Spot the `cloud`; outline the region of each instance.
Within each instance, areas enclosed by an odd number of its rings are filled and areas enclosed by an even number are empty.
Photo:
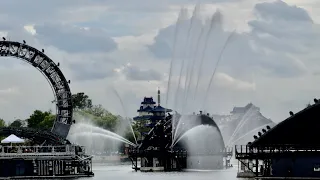
[[[300,8],[296,6],[290,6],[286,3],[280,0],[276,0],[276,1],[269,3],[271,2],[266,2],[260,3],[255,6],[255,9],[258,13],[259,17],[265,20],[271,20],[271,21],[275,20],[292,21],[296,22],[299,21],[306,22],[310,22],[312,23],[313,21],[306,10],[302,8]]]
[[[18,90],[17,89],[13,87],[14,88],[0,89],[0,95],[14,94],[18,92]]]
[[[291,6],[281,1],[274,2],[265,2],[256,4],[253,10],[255,18],[248,21],[249,30],[244,32],[236,31],[227,45],[221,57],[221,61],[218,65],[216,74],[209,95],[207,102],[217,102],[208,104],[206,108],[209,111],[224,111],[221,107],[229,106],[232,109],[230,102],[246,103],[252,101],[261,106],[262,111],[272,115],[273,119],[279,120],[288,116],[281,112],[285,108],[281,102],[287,102],[291,98],[296,98],[302,88],[289,83],[290,82],[297,81],[310,88],[320,88],[312,86],[312,73],[317,75],[316,71],[319,67],[315,58],[319,48],[318,39],[320,37],[318,31],[319,25],[314,23],[306,10],[295,6]],[[219,23],[215,23],[212,31],[201,38],[201,32],[198,24],[191,28],[192,36],[187,40],[188,25],[191,20],[187,20],[183,25],[178,26],[178,39],[177,44],[180,49],[174,48],[173,42],[175,25],[171,25],[159,31],[158,35],[154,39],[154,43],[148,47],[153,54],[160,60],[166,60],[170,59],[171,55],[175,54],[173,69],[174,76],[179,76],[180,68],[183,63],[192,64],[192,59],[196,60],[193,67],[197,71],[201,68],[199,87],[204,88],[208,87],[209,80],[218,61],[219,55],[222,50],[227,38],[232,33],[224,28],[219,29]],[[184,67],[182,73],[183,77],[181,88],[183,93],[184,83],[186,78],[191,71],[188,67]],[[207,33],[210,26],[210,21],[205,21],[203,27]],[[201,105],[206,97],[199,95],[197,103]],[[193,85],[197,82],[198,76],[196,72],[192,81]],[[290,105],[290,109],[299,107],[296,100],[294,105]],[[304,96],[298,101],[301,102],[310,97]],[[270,87],[276,87],[277,90],[271,93]],[[293,87],[295,93],[289,95],[286,91],[292,91]],[[270,107],[278,103],[277,109]],[[301,82],[308,77],[309,82]],[[172,82],[173,86],[177,86],[177,82]],[[263,98],[267,92],[269,98]],[[205,93],[200,90],[198,94]],[[200,68],[201,60],[203,65]],[[174,97],[176,95],[171,95],[170,98]],[[230,100],[229,97],[235,97]],[[198,51],[196,51],[198,45]]]
[[[306,47],[296,46],[297,42],[304,39],[304,42],[309,43],[306,36],[313,36],[306,34],[300,34],[307,31],[309,26],[304,29],[296,29],[297,33],[292,34],[296,36],[298,35],[302,37],[286,37],[291,40],[291,44],[287,41],[283,41],[284,37],[279,35],[285,34],[291,26],[279,29],[275,26],[279,23],[273,21],[266,23],[267,11],[269,3],[256,4],[255,10],[256,14],[261,15],[257,20],[249,21],[248,25],[253,29],[251,31],[242,33],[238,32],[234,33],[227,44],[222,56],[223,61],[219,69],[231,69],[227,66],[233,65],[237,65],[238,69],[244,70],[262,68],[267,75],[276,75],[280,77],[293,77],[303,75],[306,71],[306,66],[299,58],[294,56],[293,53],[301,53],[305,52]],[[223,22],[220,14],[213,17],[215,20],[211,22],[207,20],[203,26],[196,14],[194,22],[190,19],[181,23],[176,27],[176,25],[172,25],[159,31],[158,35],[154,39],[154,43],[148,47],[154,55],[160,59],[170,59],[171,56],[180,56],[181,52],[194,51],[188,54],[184,54],[182,58],[189,58],[196,53],[196,59],[197,63],[201,63],[202,56],[204,56],[204,62],[217,60],[222,49],[231,33],[221,28]],[[290,6],[278,2],[278,8],[290,9]],[[288,10],[283,12],[293,13],[293,11],[304,12],[299,8],[293,7],[293,10]],[[174,33],[177,30],[176,45],[171,40],[175,38]],[[299,13],[305,18],[306,13]],[[188,31],[191,31],[188,41]],[[261,34],[267,34],[270,36],[261,36]],[[233,70],[232,74],[237,76]],[[187,43],[190,47],[185,46]],[[202,32],[201,28],[205,29]],[[176,46],[180,47],[177,50]],[[274,15],[270,17],[276,17]]]
[[[74,75],[74,80],[78,81],[95,80],[99,79],[103,79],[107,77],[111,77],[115,75],[114,71],[109,69],[109,70],[101,65],[102,64],[94,63],[81,64],[79,63],[71,63],[70,65],[70,69],[73,71]]]
[[[132,64],[126,64],[128,65],[124,67],[120,70],[117,72],[121,72],[125,74],[126,78],[126,79],[130,80],[139,81],[159,81],[163,80],[163,76],[158,72],[150,69],[144,69],[134,66],[130,65]]]
[[[78,27],[74,27],[66,25],[49,24],[37,25],[34,28],[36,32],[36,37],[42,42],[47,45],[52,45],[71,53],[83,52],[81,53],[92,52],[107,52],[117,49],[117,44],[111,38],[107,37],[107,35],[103,30],[99,29],[90,29],[92,28],[87,29]]]
[[[144,96],[156,96],[157,86],[161,89],[162,105],[166,106],[166,100],[169,96],[168,106],[173,109],[176,96],[179,101],[177,107],[190,106],[189,111],[205,110],[211,113],[229,112],[235,106],[241,106],[251,102],[259,106],[263,114],[277,121],[286,118],[289,110],[296,111],[317,96],[320,86],[316,84],[320,66],[318,62],[319,53],[319,28],[317,16],[310,16],[308,9],[319,7],[319,3],[304,4],[303,8],[293,5],[299,1],[290,4],[280,1],[257,2],[252,0],[232,1],[202,1],[202,8],[193,23],[194,28],[190,29],[190,39],[186,38],[188,30],[190,11],[184,15],[184,23],[180,26],[175,51],[173,45],[175,26],[179,8],[183,6],[190,9],[198,2],[185,0],[171,1],[154,1],[140,0],[132,2],[117,1],[85,0],[56,1],[52,3],[40,0],[36,0],[32,3],[5,0],[0,8],[0,34],[11,40],[19,41],[26,40],[28,44],[39,49],[45,49],[45,53],[55,62],[60,62],[60,67],[66,78],[71,80],[72,93],[86,92],[96,105],[100,103],[113,112],[135,116],[137,107]],[[0,91],[15,87],[18,92],[1,96],[0,116],[11,121],[15,116],[23,119],[29,116],[35,108],[45,110],[56,108],[52,105],[53,95],[44,77],[32,67],[11,58],[2,58],[0,61],[1,77]],[[221,12],[209,34],[200,36],[202,26],[206,33],[210,26],[209,18],[218,8]],[[228,37],[232,33],[233,29],[237,29],[226,46],[215,73],[210,89],[207,89],[221,52]],[[166,94],[171,56],[175,52],[175,57],[171,74],[171,86]],[[126,106],[124,111],[109,87],[113,87],[118,91]],[[199,83],[195,101],[192,100],[198,78]],[[180,79],[180,83],[177,97],[176,90]],[[181,100],[188,94],[188,101]],[[192,84],[187,94],[188,84]],[[201,68],[200,78],[197,74]],[[182,75],[179,79],[182,66]]]
[[[218,80],[217,84],[225,88],[233,88],[239,90],[249,90],[254,91],[255,89],[255,84],[240,80],[234,78],[227,74],[223,73],[217,73],[216,79]]]

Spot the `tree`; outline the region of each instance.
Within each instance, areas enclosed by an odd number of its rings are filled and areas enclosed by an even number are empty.
[[[103,108],[101,104],[97,105],[92,106],[89,110],[88,108],[88,111],[89,113],[93,115],[98,117],[102,117],[109,113],[106,109]]]
[[[45,125],[40,123],[45,120],[46,116],[48,116],[52,114],[49,112],[43,112],[39,110],[35,110],[33,114],[26,120],[28,123],[28,127],[31,128],[35,128],[40,129],[38,128],[43,128],[42,125]]]
[[[0,119],[0,127],[5,127],[6,125],[5,121],[2,119]]]
[[[93,100],[89,99],[88,95],[84,95],[86,94],[82,92],[75,94],[72,95],[72,99],[73,107],[74,109],[79,110],[90,108],[92,108],[92,101]]]
[[[23,120],[17,119],[13,121],[9,126],[10,127],[15,127],[20,128],[18,127],[23,127],[24,125],[25,124]]]
[[[39,123],[39,127],[41,127],[43,129],[47,130],[51,130],[51,129],[53,126],[54,122],[56,118],[56,116],[52,114],[48,114],[50,115],[45,116],[43,121]]]

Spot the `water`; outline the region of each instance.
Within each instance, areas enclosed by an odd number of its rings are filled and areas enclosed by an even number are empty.
[[[94,133],[92,132],[98,133],[104,135],[106,135],[110,137],[115,137],[112,139],[118,139],[131,145],[136,145],[123,137],[117,134],[99,127],[94,126],[94,125],[83,123],[78,123],[74,125],[70,131],[70,136],[77,135],[78,133],[89,132]]]
[[[126,122],[127,122],[129,127],[130,127],[130,129],[135,141],[135,144],[137,144],[137,140],[135,134],[131,123],[128,117],[126,112],[127,112],[121,97],[115,88],[112,87],[112,89],[115,94],[119,100],[122,108],[124,112],[125,118],[124,118]]]
[[[83,178],[81,179],[94,180],[104,180],[109,179],[126,180],[130,179],[135,180],[178,180],[184,179],[182,180],[213,180],[211,179],[220,180],[236,180],[237,167],[234,166],[232,169],[223,170],[205,171],[181,172],[162,172],[150,173],[136,172],[131,169],[131,166],[127,165],[112,166],[108,166],[101,164],[93,164],[93,171],[95,174],[95,176],[91,178]]]
[[[83,123],[79,122],[81,123],[77,123],[72,126],[69,133],[68,138],[71,142],[82,146],[85,146],[86,152],[90,154],[100,153],[104,154],[106,153],[108,154],[113,152],[117,152],[120,146],[124,143],[128,144],[132,146],[136,145],[123,137],[117,134],[107,130],[95,126],[87,123]]]
[[[266,129],[266,126],[270,126],[270,127],[275,123],[268,123],[270,124],[265,124],[254,129],[250,131],[239,137],[236,137],[238,138],[229,142],[228,146],[233,145],[237,143],[238,144],[242,144],[237,142],[240,141],[245,137],[249,135],[253,136],[253,135],[257,134],[257,132],[263,130],[261,129]],[[255,134],[253,134],[254,132]]]
[[[182,114],[189,114],[196,109],[201,108],[201,105],[204,104],[216,72],[220,61],[225,50],[234,32],[232,32],[226,37],[217,36],[222,29],[222,15],[219,11],[215,12],[209,20],[204,23],[200,14],[201,10],[200,5],[196,5],[194,9],[193,13],[189,19],[185,9],[182,9],[175,27],[172,57],[169,74],[167,91],[166,104],[172,106],[172,108]],[[202,94],[207,94],[204,96],[198,96]]]
[[[183,115],[191,114],[194,111],[200,108],[203,109],[206,104],[206,100],[209,95],[210,89],[213,82],[218,67],[223,54],[235,31],[231,32],[227,37],[223,37],[217,36],[222,29],[222,14],[218,11],[215,12],[210,19],[204,22],[200,14],[201,10],[200,5],[196,5],[190,18],[186,9],[182,9],[179,15],[174,32],[172,59],[170,65],[166,101],[166,105],[171,104],[173,109]],[[172,123],[172,141],[175,142],[180,134],[180,124],[185,123],[182,115],[181,118],[173,118]]]
[[[74,135],[76,140],[79,141],[78,138],[82,138],[89,137],[93,136],[97,142],[97,140],[100,140],[104,141],[107,137],[107,139],[117,140],[115,141],[120,141],[127,144],[133,145],[135,144],[132,144],[128,141],[124,139],[122,139],[106,134],[90,132],[82,132],[73,134]]]
[[[256,116],[257,112],[257,110],[253,107],[255,106],[250,106],[250,107],[241,118],[234,131],[227,143],[227,144],[233,146],[231,145],[235,145],[231,143],[233,142],[234,143],[236,138],[238,142],[240,140],[239,135],[240,130],[242,130],[247,121],[251,120],[252,119]],[[265,127],[269,124],[265,124],[263,126]],[[246,136],[241,136],[241,138],[245,137]],[[254,130],[248,130],[251,132]],[[263,128],[262,126],[261,129]],[[257,130],[256,131],[257,133]]]

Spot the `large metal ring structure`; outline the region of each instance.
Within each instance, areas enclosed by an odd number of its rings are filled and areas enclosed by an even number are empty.
[[[68,82],[59,68],[52,60],[41,51],[24,43],[17,42],[11,41],[0,41],[0,56],[9,57],[15,57],[21,59],[30,64],[40,71],[46,78],[51,86],[54,93],[57,110],[56,120],[55,121],[51,131],[52,136],[57,136],[56,135],[62,139],[66,138],[70,129],[72,122],[72,115],[73,111],[72,100],[71,98],[72,96]],[[2,130],[0,133],[4,131]],[[28,130],[24,130],[25,132]],[[50,139],[50,137],[47,138]]]

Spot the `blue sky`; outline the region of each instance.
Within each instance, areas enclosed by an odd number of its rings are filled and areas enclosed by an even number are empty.
[[[31,1],[4,0],[0,9],[0,34],[11,40],[18,41],[26,40],[28,44],[45,51],[55,62],[60,62],[62,70],[67,78],[71,80],[71,88],[74,93],[84,91],[93,99],[93,103],[101,104],[114,113],[134,116],[141,100],[145,96],[155,96],[157,87],[163,91],[162,102],[165,103],[167,84],[173,44],[175,24],[181,8],[187,8],[190,16],[198,1],[184,0],[164,0],[160,1],[140,0],[135,1],[85,0],[35,0]],[[319,38],[320,2],[313,0],[300,1],[296,0],[276,1],[258,0],[212,0],[210,1],[200,1],[199,22],[198,30],[209,27],[208,20],[218,9],[221,14],[221,21],[209,38],[204,67],[208,72],[214,69],[214,62],[228,35],[235,29],[235,34],[224,54],[208,96],[204,97],[209,82],[203,80],[199,85],[198,100],[191,104],[189,111],[197,111],[202,108],[209,113],[227,113],[235,106],[244,106],[251,101],[260,107],[263,114],[277,122],[287,117],[290,110],[297,112],[314,98],[319,96],[320,85],[317,83],[320,70],[319,55]],[[1,74],[0,95],[0,116],[9,122],[16,118],[27,118],[34,109],[46,110],[52,108],[53,95],[47,81],[34,68],[13,58],[1,58],[0,63]],[[185,38],[190,20],[179,32],[178,50],[185,52]],[[118,90],[125,103],[127,112],[125,113],[111,87]],[[176,64],[172,79],[173,86],[177,86],[179,77],[179,64]],[[169,107],[174,107],[174,94],[169,94]],[[199,31],[193,30],[192,36],[199,36]],[[200,40],[199,49],[203,49],[204,40]],[[195,44],[197,38],[193,38],[188,44]],[[212,73],[203,73],[204,80]],[[202,100],[207,99],[204,108]],[[187,79],[186,73],[181,79]]]

